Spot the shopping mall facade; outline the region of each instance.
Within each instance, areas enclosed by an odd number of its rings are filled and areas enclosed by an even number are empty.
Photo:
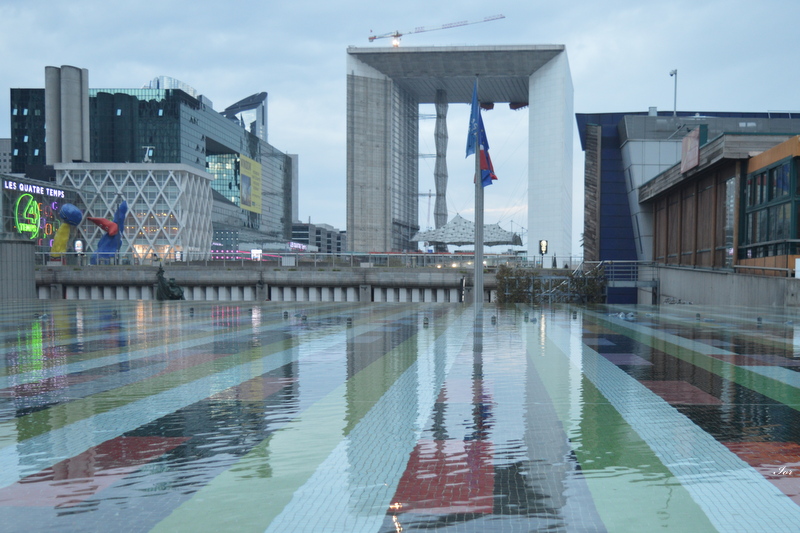
[[[139,257],[209,257],[215,249],[242,249],[280,247],[291,239],[291,224],[297,213],[297,156],[282,153],[266,142],[266,93],[260,93],[235,104],[221,113],[214,110],[212,102],[189,86],[171,78],[160,77],[139,89],[88,89],[88,71],[68,66],[45,68],[45,89],[11,89],[12,179],[27,178],[75,191],[86,216],[112,219],[123,200],[129,208],[121,251]],[[79,225],[70,242],[82,239],[89,252],[102,234],[102,229],[85,221]]]

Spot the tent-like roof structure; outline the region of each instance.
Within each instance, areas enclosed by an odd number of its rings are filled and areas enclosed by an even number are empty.
[[[419,241],[457,245],[465,245],[474,244],[475,238],[474,223],[467,220],[458,214],[443,227],[428,231],[416,233],[410,240]],[[484,245],[489,246],[508,244],[521,246],[522,244],[520,236],[509,231],[503,230],[498,224],[484,225]]]

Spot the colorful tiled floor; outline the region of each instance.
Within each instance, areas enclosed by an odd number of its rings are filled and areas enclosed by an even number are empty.
[[[30,301],[3,305],[0,318],[0,531],[192,531],[348,532],[450,531],[454,532],[605,531],[794,531],[800,522],[800,319],[790,314],[681,305],[655,307],[485,307],[477,321],[472,307],[443,304],[332,304]]]

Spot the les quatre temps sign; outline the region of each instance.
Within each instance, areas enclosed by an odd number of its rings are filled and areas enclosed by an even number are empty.
[[[3,189],[9,191],[16,191],[20,193],[14,204],[14,221],[17,232],[26,236],[32,240],[42,237],[52,236],[55,230],[53,223],[60,204],[56,199],[62,199],[66,196],[63,190],[9,180],[4,180]],[[35,195],[40,196],[38,200]]]

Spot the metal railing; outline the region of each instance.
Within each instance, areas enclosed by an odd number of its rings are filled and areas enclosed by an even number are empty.
[[[790,268],[772,267],[761,266],[747,265],[733,265],[734,271],[764,271],[777,272],[781,274],[780,278],[781,277],[792,277],[794,269]]]
[[[169,264],[174,266],[189,265],[224,266],[239,265],[243,267],[251,265],[296,268],[423,268],[474,270],[474,255],[470,253],[440,254],[410,253],[345,253],[337,254],[315,253],[295,253],[263,254],[258,258],[253,258],[249,252],[229,252],[217,254],[202,254],[183,253],[147,256],[131,253],[108,254],[95,258],[94,253],[61,253],[56,256],[46,252],[36,252],[36,264],[40,266],[143,265],[155,266]],[[503,265],[520,268],[552,268],[552,260],[547,257],[535,256],[531,259],[527,256],[507,254],[484,255],[484,264],[487,269],[493,269]],[[570,269],[580,268],[583,263],[581,258],[570,257],[558,260],[559,267]]]
[[[603,261],[597,265],[603,269],[605,277],[608,282],[637,282],[652,281],[657,279],[657,269],[655,263],[647,261]]]

